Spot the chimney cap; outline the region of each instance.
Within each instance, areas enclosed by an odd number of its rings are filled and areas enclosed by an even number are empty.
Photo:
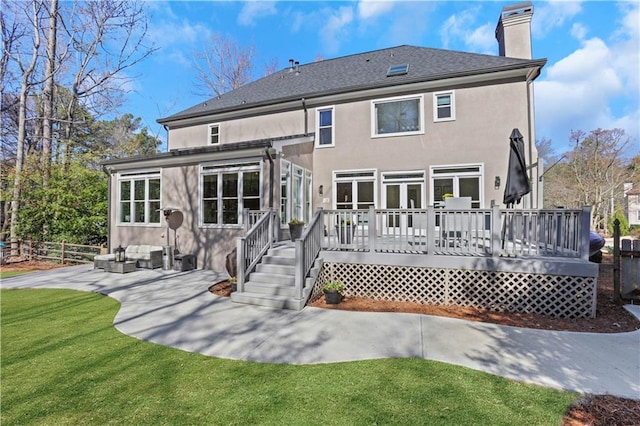
[[[512,16],[527,14],[533,14],[533,4],[529,1],[526,2],[522,2],[514,4],[504,6],[501,15],[501,19],[506,19]]]

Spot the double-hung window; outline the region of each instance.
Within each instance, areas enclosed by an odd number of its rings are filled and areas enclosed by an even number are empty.
[[[201,209],[200,216],[202,225],[242,225],[242,213],[243,209],[260,210],[261,202],[261,183],[260,162],[234,165],[205,165],[201,167],[200,179]]]
[[[118,222],[121,224],[133,224],[137,225],[160,224],[161,188],[160,172],[143,172],[141,173],[131,173],[121,174],[118,179],[118,197],[119,201],[118,216]]]
[[[220,142],[220,125],[218,124],[210,124],[208,127],[208,136],[209,144],[214,145],[218,145]]]
[[[372,101],[372,137],[394,136],[420,134],[424,132],[424,122],[423,118],[424,114],[423,96],[410,96]]]
[[[316,145],[319,147],[335,146],[334,137],[335,133],[334,118],[334,107],[328,107],[326,108],[320,108],[316,110],[316,130],[317,140]]]
[[[447,92],[442,92],[434,93],[433,97],[434,107],[433,118],[435,122],[442,121],[450,121],[455,120],[455,94],[452,90]]]

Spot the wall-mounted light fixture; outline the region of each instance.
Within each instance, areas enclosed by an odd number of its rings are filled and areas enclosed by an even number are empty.
[[[319,185],[318,191],[319,195],[323,195],[323,185]]]
[[[494,182],[494,186],[497,191],[500,187],[501,181],[500,176],[496,176]]]

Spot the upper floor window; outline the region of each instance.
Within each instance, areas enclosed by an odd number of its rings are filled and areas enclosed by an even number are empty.
[[[455,95],[453,91],[445,92],[434,93],[434,121],[448,121],[455,120]]]
[[[317,141],[316,145],[320,147],[334,146],[334,137],[335,133],[334,120],[334,107],[329,107],[316,110],[316,129]]]
[[[372,137],[403,135],[418,134],[423,133],[423,113],[424,109],[422,96],[407,97],[388,99],[384,100],[372,101]]]
[[[119,175],[118,197],[119,201],[118,215],[119,223],[124,224],[160,224],[161,190],[161,181],[159,172],[151,173],[135,173]]]
[[[242,223],[242,213],[243,209],[260,210],[261,184],[261,176],[259,162],[250,164],[221,166],[202,166],[201,171],[200,192],[201,196],[200,213],[202,225],[238,225]]]
[[[212,124],[208,126],[208,130],[209,134],[208,135],[210,144],[215,145],[219,144],[220,140],[220,125],[218,124]]]

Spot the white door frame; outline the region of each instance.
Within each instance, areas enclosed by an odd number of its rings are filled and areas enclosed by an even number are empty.
[[[387,210],[387,187],[396,185],[399,186],[400,204],[399,209],[425,208],[424,203],[426,194],[425,190],[426,184],[426,173],[423,169],[416,171],[405,171],[383,172],[381,189],[382,197],[382,208]],[[392,228],[399,225],[403,229],[410,229],[409,214],[400,214],[399,222],[396,217],[393,221],[396,226],[389,226],[391,217],[385,218],[384,223],[385,228]],[[408,190],[409,185],[420,185],[420,205],[413,204],[408,198]]]

